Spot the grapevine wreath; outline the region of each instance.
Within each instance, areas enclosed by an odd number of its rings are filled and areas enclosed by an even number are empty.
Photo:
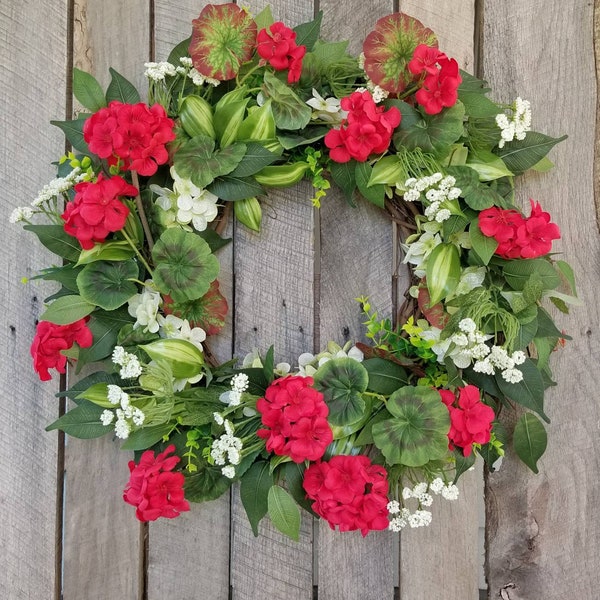
[[[538,201],[531,200],[524,214],[514,203],[514,178],[528,170],[545,171],[552,166],[546,155],[559,140],[531,130],[530,104],[518,97],[510,107],[491,100],[485,82],[463,71],[438,46],[435,33],[407,14],[395,13],[378,20],[358,59],[347,54],[347,42],[324,42],[319,35],[322,15],[293,29],[273,18],[269,7],[255,16],[233,4],[207,5],[192,24],[192,36],[175,47],[166,62],[147,63],[148,103],[142,102],[136,88],[114,69],[106,93],[89,73],[74,70],[73,93],[86,110],[73,121],[53,123],[63,130],[73,150],[58,161],[58,175],[29,206],[16,208],[11,216],[58,257],[58,265],[43,269],[38,278],[58,282],[61,288],[47,299],[31,349],[35,371],[44,382],[70,365],[96,367],[65,392],[73,406],[49,427],[83,439],[111,434],[136,454],[123,495],[141,521],[176,517],[192,503],[218,498],[236,481],[254,533],[265,514],[285,534],[298,539],[301,506],[341,531],[393,530],[430,524],[433,498],[456,499],[456,480],[480,455],[491,469],[503,454],[507,436],[498,420],[499,411],[519,409],[512,440],[515,452],[534,472],[546,446],[544,390],[553,384],[549,361],[552,351],[566,339],[543,304],[548,300],[564,313],[577,300],[572,269],[551,252],[560,230]],[[312,182],[317,208],[333,182],[350,201],[370,202],[384,210],[402,234],[403,261],[412,272],[412,285],[399,315],[382,319],[366,297],[357,297],[357,311],[363,311],[368,343],[341,347],[331,341],[320,354],[302,354],[293,365],[275,362],[273,348],[221,364],[212,360],[205,340],[223,328],[228,303],[219,290],[219,249],[229,242],[221,234],[230,215],[252,230],[261,228],[261,200],[271,187],[290,187],[305,178]]]

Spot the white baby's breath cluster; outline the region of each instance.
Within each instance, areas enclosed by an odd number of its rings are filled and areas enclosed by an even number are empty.
[[[476,362],[473,366],[473,371],[484,373],[488,375],[494,375],[496,371],[500,371],[503,379],[509,383],[514,384],[521,382],[523,379],[523,372],[515,367],[524,363],[526,359],[526,354],[520,350],[513,352],[510,356],[504,347],[493,345],[486,356]]]
[[[531,128],[531,113],[530,102],[517,97],[511,108],[513,113],[511,120],[505,112],[496,115],[496,123],[501,130],[501,138],[498,143],[498,148],[503,148],[506,142],[514,141],[514,139],[521,140],[525,139],[527,133]]]
[[[389,93],[387,90],[385,90],[378,85],[374,84],[371,80],[368,80],[366,84],[367,89],[370,91],[374,102],[378,104],[382,102],[388,97]]]
[[[123,389],[116,385],[108,384],[107,397],[109,403],[120,406],[114,410],[105,409],[101,415],[100,420],[104,426],[108,426],[116,419],[114,428],[116,437],[123,439],[128,438],[133,426],[141,426],[145,420],[145,415],[142,410],[132,405],[128,394]]]
[[[144,73],[145,77],[154,82],[164,81],[166,76],[175,76],[177,73],[175,66],[168,62],[148,62],[144,63],[145,71]]]
[[[242,395],[249,388],[249,377],[244,373],[238,373],[232,377],[230,384],[232,389],[220,395],[220,400],[230,406],[237,406],[241,405]]]
[[[221,471],[224,476],[230,479],[235,478],[235,465],[239,464],[241,460],[241,451],[243,447],[243,441],[234,435],[234,427],[230,420],[225,419],[218,413],[214,413],[213,417],[216,423],[223,426],[225,431],[219,438],[214,440],[211,446],[210,455],[215,464],[222,467]]]
[[[399,532],[407,526],[415,528],[431,525],[432,515],[431,511],[422,509],[424,507],[429,508],[433,503],[434,498],[432,494],[440,495],[447,500],[457,500],[459,493],[457,486],[453,484],[447,484],[440,478],[436,478],[431,483],[423,482],[416,483],[413,488],[405,487],[402,492],[402,496],[403,504],[410,500],[417,500],[417,509],[412,511],[405,505],[401,505],[399,501],[395,500],[390,501],[387,506],[389,513],[391,517],[388,529],[393,532]]]
[[[113,351],[112,356],[112,362],[121,367],[120,372],[120,377],[123,379],[127,379],[136,378],[140,376],[142,372],[142,367],[138,359],[135,354],[129,353],[121,346],[116,346]]]
[[[455,186],[456,182],[455,178],[451,176],[444,176],[439,172],[420,178],[410,178],[404,182],[403,190],[403,195],[405,200],[410,202],[423,200],[422,195],[425,199],[424,202],[425,206],[424,213],[428,220],[442,223],[450,218],[452,205],[451,201],[458,199],[462,193],[461,189]]]
[[[217,201],[218,197],[205,189],[200,189],[189,179],[180,177],[173,166],[170,172],[174,182],[172,190],[153,185],[150,187],[158,196],[156,203],[165,213],[162,220],[166,227],[178,225],[187,230],[203,231],[207,229],[208,223],[213,221],[218,213]]]

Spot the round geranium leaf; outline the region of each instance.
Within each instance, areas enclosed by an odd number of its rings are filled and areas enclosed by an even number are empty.
[[[363,50],[365,57],[364,69],[371,80],[382,88],[394,94],[400,94],[414,78],[407,67],[417,46],[421,44],[437,47],[437,39],[433,31],[423,25],[420,21],[402,13],[395,13],[378,20],[373,31],[366,38],[363,45]]]
[[[368,384],[368,374],[365,368],[356,360],[349,358],[334,358],[321,365],[314,376],[315,388],[322,392],[330,411],[328,419],[332,426],[346,426],[360,420],[364,416],[366,406],[362,394],[366,391]]]
[[[96,305],[105,310],[112,311],[126,303],[129,298],[136,294],[137,290],[136,284],[132,281],[138,278],[139,272],[137,263],[133,259],[124,261],[98,261],[85,266],[77,278],[77,284],[82,298],[87,301]]]
[[[217,5],[209,4],[201,12],[198,18],[193,21],[192,35],[189,50],[194,66],[202,75],[222,81],[233,79],[237,74],[241,65],[251,59],[256,46],[257,26],[252,17],[245,11],[232,3]]]
[[[406,386],[396,391],[389,399],[386,406],[393,417],[374,424],[372,430],[374,442],[390,464],[400,464],[412,467],[424,466],[428,461],[442,459],[448,451],[448,440],[447,436],[450,426],[450,419],[448,410],[441,400],[438,392],[431,388]]]
[[[211,282],[215,280],[219,272],[219,262],[212,253],[208,243],[194,233],[186,232],[178,228],[170,228],[163,233],[153,248],[152,255],[155,266],[154,275],[154,282],[160,291],[171,296],[175,302],[182,302],[198,299],[208,292]]]

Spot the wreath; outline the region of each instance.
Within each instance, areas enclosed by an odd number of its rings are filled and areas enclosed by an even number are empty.
[[[546,155],[559,140],[531,130],[530,103],[519,98],[509,107],[491,100],[485,82],[459,69],[457,62],[439,49],[435,33],[413,18],[399,12],[378,20],[357,59],[347,53],[347,42],[326,42],[319,35],[322,15],[293,29],[274,19],[269,7],[255,16],[233,4],[207,5],[192,24],[192,36],[175,47],[166,62],[147,63],[148,103],[141,102],[137,89],[114,69],[106,93],[90,74],[74,69],[72,90],[86,111],[71,121],[53,123],[62,129],[73,149],[58,161],[58,175],[29,206],[17,208],[11,216],[63,262],[40,271],[39,278],[60,283],[60,289],[47,299],[31,348],[35,371],[44,382],[70,365],[97,367],[64,393],[73,406],[49,427],[83,439],[112,434],[135,455],[123,496],[142,521],[176,517],[193,503],[218,498],[236,481],[254,533],[265,514],[284,533],[297,540],[302,507],[342,531],[398,530],[430,524],[434,497],[457,499],[456,481],[480,455],[491,470],[502,456],[509,437],[499,421],[500,410],[518,410],[512,440],[515,452],[534,472],[546,446],[544,390],[552,385],[551,352],[567,338],[542,303],[548,299],[562,312],[577,299],[572,269],[551,252],[560,230],[537,201],[531,200],[527,216],[514,204],[514,178],[530,169],[544,171],[553,166]],[[319,207],[333,181],[351,202],[371,202],[385,211],[402,236],[403,261],[414,278],[399,313],[383,319],[367,297],[356,298],[364,317],[366,342],[340,346],[331,341],[320,354],[303,353],[294,364],[276,363],[274,349],[217,365],[205,341],[223,328],[228,304],[219,289],[219,250],[230,241],[222,236],[229,217],[257,232],[261,225],[261,200],[271,188],[287,188],[306,178],[314,187],[313,205]]]

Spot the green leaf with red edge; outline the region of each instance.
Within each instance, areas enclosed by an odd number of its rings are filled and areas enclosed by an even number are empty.
[[[414,18],[402,13],[394,13],[378,20],[373,31],[368,35],[363,44],[363,50],[365,57],[364,68],[368,76],[373,82],[389,92],[399,94],[413,81],[413,76],[407,68],[407,64],[412,58],[416,47],[420,44],[424,44],[434,47],[438,46],[437,39],[433,31]]]
[[[237,74],[242,64],[251,60],[256,44],[257,26],[251,15],[232,3],[218,5],[208,4],[201,12],[198,18],[192,21],[192,35],[189,50],[194,66],[202,75],[222,81],[233,79]]]
[[[225,325],[225,320],[228,310],[228,304],[226,299],[221,293],[219,289],[219,282],[215,279],[211,284],[208,292],[199,299],[185,302],[173,302],[169,295],[164,297],[164,310],[167,315],[171,313],[181,318],[188,320],[192,326],[202,327],[208,335],[217,335]]]

